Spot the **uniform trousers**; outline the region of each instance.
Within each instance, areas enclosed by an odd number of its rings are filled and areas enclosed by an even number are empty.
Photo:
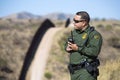
[[[85,68],[82,68],[78,70],[75,70],[73,74],[71,72],[70,74],[71,80],[98,80],[95,78],[89,73],[88,72]]]

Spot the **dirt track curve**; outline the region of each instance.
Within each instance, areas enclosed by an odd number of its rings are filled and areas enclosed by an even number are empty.
[[[37,50],[35,54],[35,56],[31,64],[26,76],[26,80],[42,80],[43,74],[44,74],[44,70],[46,65],[48,54],[49,56],[49,51],[50,51],[53,40],[53,38],[57,31],[61,30],[63,28],[50,28],[45,34],[43,38],[42,39],[41,43],[39,45]]]

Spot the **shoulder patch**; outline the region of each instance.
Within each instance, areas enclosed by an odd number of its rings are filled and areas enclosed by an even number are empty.
[[[94,35],[95,40],[96,39],[99,39],[101,37],[98,35]]]

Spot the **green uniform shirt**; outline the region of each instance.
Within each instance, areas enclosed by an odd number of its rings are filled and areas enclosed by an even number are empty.
[[[94,29],[92,32],[89,25],[84,31],[82,31],[74,29],[72,32],[72,36],[69,36],[73,38],[75,44],[77,44],[79,48],[78,47],[78,51],[72,51],[70,54],[70,64],[78,64],[82,62],[83,60],[87,59],[88,61],[92,61],[94,57],[95,58],[96,58],[100,52],[102,44],[102,38],[101,34]],[[67,43],[66,42],[65,49],[67,47]],[[85,41],[86,41],[86,43],[84,46]],[[86,40],[87,39],[87,42]]]

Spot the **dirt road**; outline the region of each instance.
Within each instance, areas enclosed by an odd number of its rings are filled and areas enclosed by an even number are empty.
[[[44,74],[44,70],[46,65],[48,54],[49,56],[49,51],[50,51],[53,39],[53,38],[57,31],[61,30],[63,28],[50,28],[45,34],[43,38],[42,39],[41,43],[39,45],[37,50],[35,54],[35,56],[29,69],[26,76],[26,80],[42,80],[43,74]]]

